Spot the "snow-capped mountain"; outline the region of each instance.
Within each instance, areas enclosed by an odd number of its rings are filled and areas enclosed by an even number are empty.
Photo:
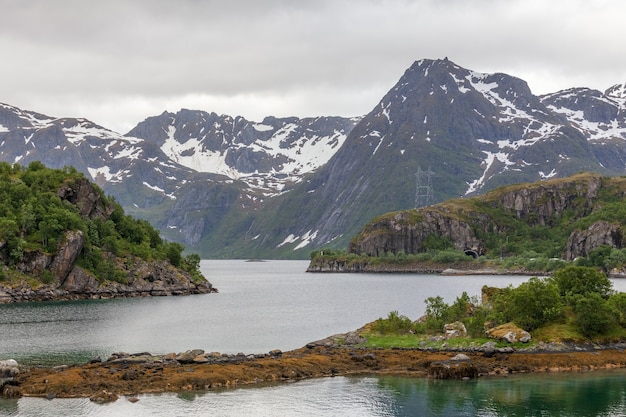
[[[325,246],[345,248],[348,242],[367,221],[386,212],[415,207],[423,193],[431,193],[434,202],[476,194],[506,184],[535,181],[553,177],[563,177],[584,170],[613,175],[626,173],[626,147],[623,90],[621,86],[569,101],[556,99],[567,92],[543,97],[534,96],[524,80],[504,74],[485,74],[465,69],[445,59],[416,61],[374,108],[352,131],[339,151],[306,182],[298,185],[287,195],[275,199],[272,211],[264,211],[248,233],[257,239],[241,239],[237,244],[250,250],[258,248],[257,240],[264,239],[266,253],[284,253],[286,248],[296,251]],[[281,228],[275,227],[281,212],[307,213],[296,220],[280,222]],[[599,104],[605,105],[600,113]]]
[[[233,117],[198,111],[182,110],[175,114],[166,112],[159,116],[148,118],[127,134],[155,142],[171,160],[196,171],[223,175],[235,180],[242,180],[252,189],[261,190],[267,195],[277,194],[289,185],[300,181],[303,175],[314,171],[326,162],[342,145],[351,129],[358,122],[358,118],[323,117],[299,119],[267,117],[260,123],[249,121],[241,117]]]
[[[306,257],[313,248],[327,246],[345,248],[350,238],[377,214],[423,205],[422,194],[427,191],[431,202],[481,193],[501,185],[565,176],[584,170],[610,175],[626,175],[626,84],[616,85],[602,92],[581,87],[536,97],[523,80],[502,73],[486,74],[468,70],[445,59],[416,61],[371,111],[362,118],[317,117],[300,119],[267,117],[260,122],[200,111],[186,110],[149,117],[124,136],[83,119],[55,118],[0,104],[0,160],[25,164],[37,159],[52,167],[75,166],[116,197],[129,213],[149,219],[166,237],[183,242],[206,257]]]
[[[323,164],[339,149],[358,118],[325,117],[301,119],[267,117],[260,123],[198,111],[182,110],[175,114],[167,113],[146,119],[125,136],[84,119],[55,118],[0,103],[0,160],[24,165],[37,160],[51,167],[74,166],[116,198],[128,212],[148,219],[168,237],[192,245],[221,226],[220,220],[231,211],[242,212],[237,218],[247,218],[245,212],[258,210],[266,197],[278,194],[287,186],[296,183]]]

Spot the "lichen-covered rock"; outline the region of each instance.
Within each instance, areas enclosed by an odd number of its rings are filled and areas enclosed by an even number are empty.
[[[83,232],[79,230],[66,232],[65,239],[60,243],[53,261],[49,268],[55,278],[56,282],[61,283],[65,280],[72,269],[85,244],[85,238]]]
[[[467,336],[467,331],[465,326],[461,321],[456,321],[456,322],[445,324],[443,329],[446,339],[461,337]]]
[[[526,331],[520,328],[512,323],[507,323],[488,330],[486,331],[486,335],[491,338],[497,339],[505,341],[509,343],[514,343],[518,342],[527,343],[531,340],[531,335]]]

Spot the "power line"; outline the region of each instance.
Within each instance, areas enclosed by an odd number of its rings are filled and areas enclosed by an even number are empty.
[[[419,165],[416,174],[415,173],[416,179],[415,208],[417,208],[432,205],[434,202],[433,188],[432,181],[432,177],[434,174],[429,167],[427,171],[422,171]]]

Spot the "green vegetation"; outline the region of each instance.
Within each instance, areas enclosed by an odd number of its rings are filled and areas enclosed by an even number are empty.
[[[531,333],[534,343],[541,341],[558,341],[581,342],[592,340],[599,342],[618,340],[626,337],[626,293],[615,293],[612,284],[605,274],[595,268],[580,266],[568,266],[555,272],[553,277],[542,278],[534,277],[515,288],[511,286],[504,288],[483,287],[481,301],[470,297],[464,293],[448,306],[440,296],[426,298],[426,313],[419,321],[413,321],[393,310],[386,318],[380,318],[369,326],[365,335],[370,346],[386,346],[412,347],[439,346],[444,342],[449,346],[476,346],[485,342],[486,330],[504,324],[511,323]],[[444,340],[443,335],[444,324],[461,321],[467,329],[467,337]]]
[[[361,265],[407,265],[432,262],[442,264],[447,268],[463,262],[460,245],[470,243],[481,257],[482,262],[495,269],[514,271],[551,272],[568,264],[560,258],[577,256],[576,265],[599,267],[606,271],[626,267],[626,245],[622,238],[622,230],[626,228],[626,178],[610,178],[588,173],[581,173],[572,177],[539,182],[511,185],[499,188],[484,195],[471,198],[456,198],[431,206],[418,209],[392,212],[376,217],[356,235],[352,238],[347,254],[334,251],[337,261]],[[613,245],[566,251],[567,242],[574,232],[586,231],[600,221],[607,222],[596,228],[599,240],[605,238]],[[324,249],[312,253],[312,262],[334,262],[332,252]],[[460,236],[465,242],[452,242],[452,235]]]
[[[375,257],[347,252],[343,250],[336,250],[326,248],[311,252],[311,265],[328,265],[334,263],[342,264],[350,268],[370,266],[368,267],[392,270],[396,268],[403,270],[410,270],[412,266],[417,270],[434,270],[452,268],[475,270],[480,269],[490,269],[504,271],[530,271],[534,273],[543,272],[551,272],[570,264],[562,259],[554,258],[532,251],[525,252],[517,256],[512,256],[501,259],[484,256],[475,259],[461,251],[453,249],[437,250],[429,249],[425,252],[414,254],[407,254],[403,252],[395,253],[386,253],[381,256]],[[578,259],[575,265],[588,266],[602,266],[598,264],[608,264],[617,266],[617,262],[610,263],[603,258],[595,262],[590,262],[585,258]],[[622,253],[626,253],[626,249],[611,251]],[[611,259],[622,259],[617,256]]]
[[[147,221],[135,219],[125,214],[122,208],[113,198],[105,196],[97,186],[91,185],[99,200],[100,212],[96,215],[82,215],[79,207],[58,191],[63,188],[76,189],[87,180],[75,168],[49,169],[39,162],[33,162],[26,168],[16,164],[0,163],[0,281],[19,275],[20,265],[28,260],[30,254],[39,253],[54,254],[59,246],[66,239],[68,231],[81,231],[85,238],[85,245],[77,261],[78,265],[91,272],[100,281],[111,280],[122,282],[126,279],[123,272],[115,265],[115,258],[129,260],[136,257],[146,260],[167,260],[175,266],[187,271],[197,280],[203,279],[199,271],[199,259],[197,255],[181,256],[184,248],[181,244],[165,241]],[[43,270],[34,277],[41,283],[51,283],[54,279],[50,270]]]

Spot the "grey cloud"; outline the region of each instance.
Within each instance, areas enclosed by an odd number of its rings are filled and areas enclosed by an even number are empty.
[[[462,66],[484,72],[505,72],[525,79],[537,94],[574,86],[587,86],[601,89],[626,80],[626,59],[620,51],[626,28],[620,21],[626,10],[626,3],[619,0],[553,0],[462,0],[338,0],[297,2],[290,0],[205,0],[116,0],[100,1],[78,0],[0,0],[3,21],[0,27],[0,48],[7,57],[0,73],[5,85],[0,101],[53,115],[87,117],[103,125],[105,119],[120,126],[130,126],[171,106],[192,108],[205,104],[203,110],[258,118],[266,115],[363,114],[369,111],[415,59],[447,57]]]

